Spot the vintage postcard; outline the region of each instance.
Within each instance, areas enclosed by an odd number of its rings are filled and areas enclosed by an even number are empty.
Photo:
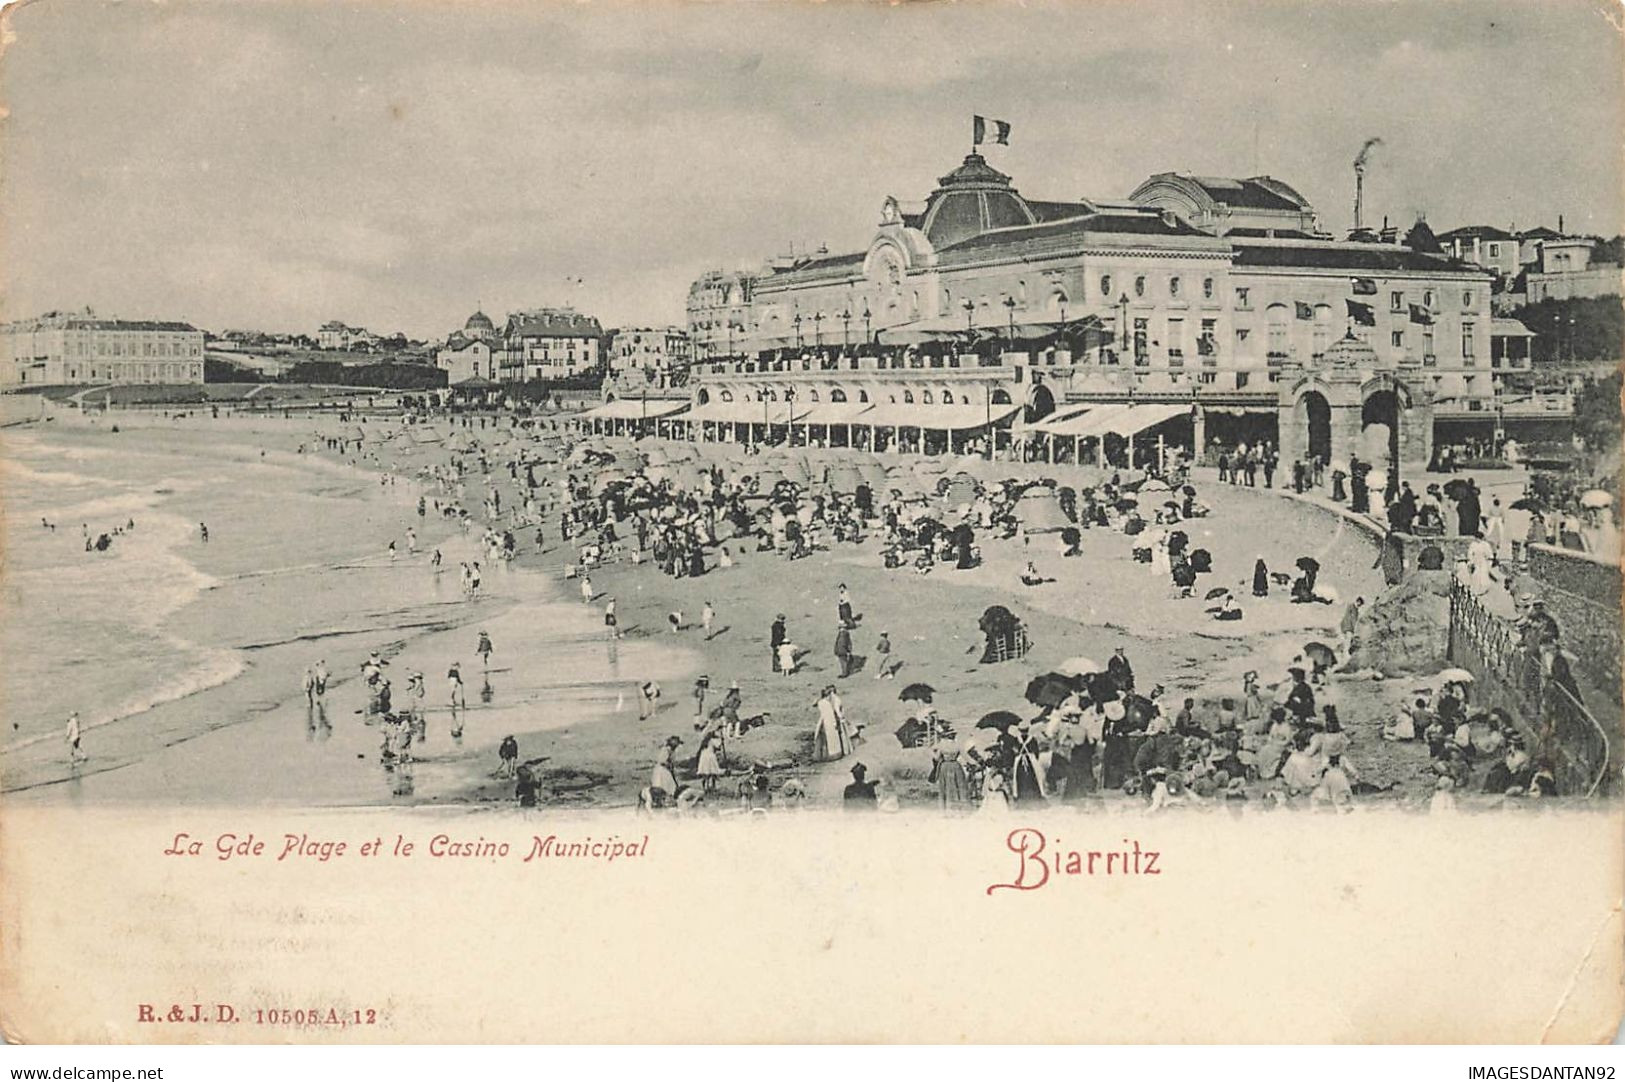
[[[476,4],[34,0],[4,12],[0,136],[0,1030],[19,1043],[790,1042],[1605,1042],[1625,1006],[1620,514],[1625,16],[1616,2],[1248,2]]]

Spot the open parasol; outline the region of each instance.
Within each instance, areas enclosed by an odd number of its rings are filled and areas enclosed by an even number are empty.
[[[913,683],[904,688],[899,696],[899,700],[904,702],[915,701],[927,704],[931,704],[936,690],[929,685],[922,683]]]
[[[976,724],[975,729],[993,729],[1002,730],[1019,724],[1021,720],[1019,716],[1012,712],[1004,710],[995,710],[984,715]]]
[[[1438,678],[1442,684],[1456,683],[1465,684],[1472,684],[1475,678],[1470,671],[1458,667],[1444,669],[1438,674]]]
[[[1034,678],[1028,685],[1023,696],[1030,702],[1039,707],[1054,707],[1075,693],[1076,684],[1073,678],[1059,672],[1053,672]]]
[[[1062,674],[1075,677],[1095,674],[1105,671],[1104,667],[1099,664],[1092,659],[1080,655],[1069,659],[1058,665],[1056,671]]]
[[[1613,503],[1613,498],[1611,494],[1601,489],[1593,489],[1585,492],[1580,498],[1580,503],[1583,508],[1590,509],[1600,509],[1610,507]]]

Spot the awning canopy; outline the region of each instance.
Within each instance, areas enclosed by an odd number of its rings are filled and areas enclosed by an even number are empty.
[[[919,405],[889,403],[877,407],[857,422],[878,427],[894,427],[962,431],[999,423],[1009,418],[1022,407],[1014,405],[995,405],[990,408],[985,404]]]
[[[583,420],[612,419],[653,419],[678,413],[689,406],[689,401],[668,399],[646,400],[639,398],[625,398],[612,400],[578,415],[577,419]]]
[[[1071,429],[1083,423],[1085,418],[1103,407],[1092,405],[1065,407],[1048,417],[1028,426],[1027,432],[1042,435],[1071,435]]]
[[[796,424],[821,425],[833,425],[864,424],[868,423],[866,415],[875,408],[874,404],[863,402],[825,402],[807,404],[805,413],[797,415]]]
[[[780,425],[791,423],[790,405],[782,402],[726,402],[714,400],[707,403],[696,406],[682,417],[686,421],[702,422],[709,421],[727,423],[766,423]],[[806,406],[799,406],[794,417],[795,423],[799,423],[806,410]]]
[[[1106,407],[1087,416],[1086,422],[1080,429],[1069,434],[1081,436],[1099,436],[1109,433],[1128,438],[1188,412],[1189,406],[1181,404],[1154,404],[1134,406],[1127,405]]]

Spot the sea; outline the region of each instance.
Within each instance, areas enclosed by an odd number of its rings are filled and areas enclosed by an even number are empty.
[[[226,683],[242,675],[258,651],[298,642],[316,642],[385,623],[398,628],[441,625],[463,604],[457,574],[424,574],[423,565],[435,544],[472,544],[416,514],[417,488],[338,461],[288,449],[289,439],[215,425],[209,430],[42,425],[0,431],[0,511],[5,549],[0,571],[0,647],[6,660],[0,691],[6,787],[32,780],[28,750],[45,744],[48,759],[61,760],[66,719],[77,710],[85,733],[123,728],[116,743],[98,735],[97,745],[138,751],[140,720],[151,709]],[[405,529],[416,528],[426,547],[415,556],[406,551]],[[398,545],[394,560],[386,550],[390,538]]]

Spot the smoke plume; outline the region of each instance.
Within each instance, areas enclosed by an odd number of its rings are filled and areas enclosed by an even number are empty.
[[[1355,169],[1364,169],[1368,161],[1372,149],[1382,144],[1383,140],[1379,137],[1370,137],[1363,143],[1353,164]]]

